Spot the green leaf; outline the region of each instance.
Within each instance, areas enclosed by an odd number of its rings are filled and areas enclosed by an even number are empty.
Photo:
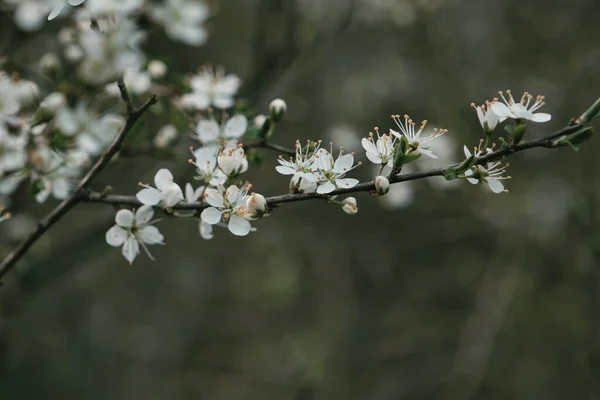
[[[444,178],[449,181],[453,180],[458,178],[458,174],[454,168],[452,167],[450,167],[443,171]]]
[[[463,173],[476,163],[476,157],[474,154],[465,160],[455,168],[454,169],[457,174]]]
[[[586,127],[570,135],[569,135],[567,139],[574,145],[578,145],[587,141],[593,137],[594,132],[592,127]]]

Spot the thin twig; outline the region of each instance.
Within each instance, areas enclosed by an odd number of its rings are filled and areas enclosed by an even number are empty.
[[[283,154],[290,156],[295,156],[296,152],[295,150],[279,145],[271,143],[265,140],[260,140],[260,141],[248,143],[243,143],[243,147],[245,151],[254,148],[264,148],[276,151]]]
[[[152,96],[149,100],[140,107],[136,109],[133,104],[124,83],[122,77],[118,82],[118,86],[121,92],[121,96],[127,107],[127,118],[125,123],[121,130],[111,145],[82,179],[77,186],[72,194],[55,208],[41,221],[37,225],[35,229],[19,246],[6,256],[0,265],[0,279],[12,269],[16,263],[31,247],[36,241],[75,206],[86,198],[81,195],[87,192],[87,186],[93,178],[104,169],[121,148],[124,140],[140,117],[148,110],[148,108],[157,102],[156,96]]]
[[[530,142],[526,142],[489,153],[484,156],[478,158],[475,163],[482,164],[495,160],[497,160],[518,152],[537,147],[552,148],[558,147],[553,141],[556,139],[568,134],[573,133],[582,128],[582,125],[571,125],[542,138]],[[269,206],[272,208],[280,204],[316,199],[326,199],[332,196],[348,194],[360,192],[371,192],[375,191],[375,185],[373,181],[360,183],[352,188],[339,188],[325,195],[316,193],[288,194],[270,197],[266,199]],[[114,205],[131,206],[138,207],[142,205],[135,196],[116,195],[94,192],[87,192],[81,194],[81,201],[92,203],[102,203]],[[426,171],[396,175],[390,178],[390,183],[397,183],[427,178],[437,176],[443,176],[447,168],[438,168]],[[193,202],[195,203],[184,203],[174,206],[172,210],[193,210],[200,211],[210,206],[205,203]],[[451,167],[455,167],[460,164],[456,164]]]

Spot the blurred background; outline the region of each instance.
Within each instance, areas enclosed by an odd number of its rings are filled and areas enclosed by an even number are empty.
[[[114,221],[114,208],[82,203],[43,237],[6,281],[0,293],[0,399],[367,399],[371,400],[404,399],[599,399],[600,348],[598,266],[600,256],[598,160],[595,139],[578,151],[536,149],[511,156],[509,194],[495,195],[484,187],[424,180],[398,185],[381,200],[358,193],[359,214],[350,217],[336,206],[319,202],[288,203],[254,224],[259,231],[241,239],[219,229],[212,241],[201,240],[195,221],[166,219],[159,224],[168,246],[153,246],[154,263],[142,254],[131,268],[103,236]],[[461,159],[462,145],[476,146],[482,132],[470,102],[481,103],[505,89],[546,95],[551,122],[530,126],[529,139],[552,133],[583,112],[600,94],[598,25],[600,2],[589,0],[563,1],[531,0],[231,0],[210,2],[209,41],[198,49],[168,41],[162,31],[151,32],[143,51],[167,61],[170,69],[185,73],[208,61],[242,77],[241,94],[257,112],[265,112],[272,98],[285,98],[289,110],[272,141],[292,148],[295,139],[323,139],[357,152],[356,159],[367,161],[359,141],[375,127],[392,128],[391,114],[405,114],[449,130],[438,165],[417,162],[415,168],[442,166]],[[195,175],[187,162],[189,141],[183,138],[180,156],[167,161],[145,156],[122,159],[108,167],[92,186],[98,191],[110,183],[116,193],[135,194],[138,180],[150,181],[158,167],[170,168],[182,185]],[[12,56],[24,75],[51,91],[51,84],[30,72],[61,27],[60,19],[31,34],[15,27],[11,8],[0,13],[1,53]],[[57,201],[36,205],[23,191],[12,202],[13,221],[0,227],[3,252],[16,244]],[[288,179],[274,171],[277,154],[265,150],[263,163],[250,169],[248,177],[256,191],[268,196],[287,192]],[[150,114],[142,122],[142,129],[155,130],[166,122]],[[355,173],[365,181],[376,173],[366,164]]]

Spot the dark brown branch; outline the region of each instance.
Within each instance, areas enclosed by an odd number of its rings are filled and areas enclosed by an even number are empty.
[[[482,164],[503,158],[512,154],[533,148],[541,147],[546,148],[554,148],[559,146],[553,141],[565,135],[573,133],[582,128],[582,125],[571,125],[540,139],[523,143],[490,153],[477,159],[475,164]],[[371,192],[375,190],[374,182],[363,182],[351,188],[343,188],[337,189],[326,195],[315,193],[288,194],[266,198],[270,208],[275,207],[280,204],[315,199],[326,199],[331,196],[348,194],[360,192]],[[142,205],[135,196],[115,195],[93,192],[82,193],[81,201],[95,203],[102,203],[138,207]],[[390,178],[390,183],[397,183],[438,176],[444,176],[445,168],[439,168],[426,171],[397,175]],[[173,207],[173,210],[193,210],[200,211],[208,207],[207,203],[184,203]],[[456,164],[450,167],[455,167],[460,164]]]
[[[82,179],[77,186],[72,194],[55,208],[41,221],[37,225],[35,229],[19,246],[6,256],[0,265],[0,279],[12,269],[18,260],[25,255],[32,245],[54,225],[58,221],[75,206],[85,198],[81,195],[86,192],[86,188],[90,181],[100,173],[108,164],[120,149],[124,140],[135,124],[139,119],[157,100],[156,96],[152,96],[147,102],[137,109],[134,107],[128,92],[122,79],[119,79],[118,85],[121,92],[121,96],[127,107],[127,118],[125,123],[121,130],[111,145]]]

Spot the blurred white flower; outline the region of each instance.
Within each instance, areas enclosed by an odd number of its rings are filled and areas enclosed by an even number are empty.
[[[46,160],[38,165],[38,169],[32,172],[32,180],[38,182],[39,186],[35,198],[38,203],[43,203],[52,195],[55,199],[62,200],[67,198],[75,185],[83,167],[88,161],[84,153],[76,152],[72,152],[61,155],[55,152],[49,151]],[[44,151],[45,149],[39,150]]]
[[[165,149],[176,139],[178,135],[177,128],[171,124],[167,124],[162,127],[158,132],[153,140],[154,146],[160,149]]]
[[[13,87],[9,79],[4,78],[0,74],[0,125],[8,121],[12,121],[14,117],[19,110],[19,104],[17,100],[14,95]]]
[[[490,189],[495,193],[505,192],[504,186],[501,181],[502,180],[512,178],[509,176],[502,176],[509,164],[504,165],[504,167],[500,161],[493,161],[493,162],[480,165],[479,164],[474,166],[464,174],[468,181],[473,184],[483,183],[487,183]],[[478,147],[474,149],[474,153],[475,157],[479,157],[494,151],[490,148],[483,150],[480,143]],[[467,158],[471,157],[472,154],[465,144],[464,149],[464,153]]]
[[[210,66],[205,66],[198,75],[194,75],[190,80],[190,85],[192,92],[182,96],[181,101],[183,107],[189,109],[203,110],[207,109],[212,105],[217,108],[224,109],[232,107],[235,103],[234,98],[241,83],[239,77],[233,74],[224,75],[224,69],[217,69],[215,73]]]
[[[318,179],[317,193],[326,194],[331,192],[338,188],[351,188],[357,185],[359,181],[353,178],[344,178],[346,174],[356,167],[361,165],[361,162],[354,166],[354,159],[352,154],[344,154],[341,148],[337,159],[335,160],[327,150],[321,148],[316,152],[315,157],[316,172]]]
[[[136,194],[137,199],[143,204],[152,206],[162,204],[168,208],[170,208],[180,203],[184,198],[181,188],[177,184],[173,182],[173,176],[168,169],[163,168],[156,173],[154,180],[156,188],[140,183],[138,185],[145,188]]]
[[[49,118],[55,116],[66,103],[66,99],[63,93],[57,92],[52,92],[45,97],[41,102],[39,106],[38,110],[43,117]]]
[[[86,0],[47,0],[47,2],[53,8],[47,18],[48,20],[52,20],[58,16],[66,5],[75,6],[81,5]]]
[[[145,245],[150,245],[159,244],[164,245],[164,237],[153,224],[151,220],[154,214],[154,210],[151,206],[145,205],[139,208],[135,213],[129,210],[120,210],[116,213],[115,222],[117,223],[106,232],[106,242],[111,246],[118,247],[122,246],[122,253],[125,258],[131,265],[139,253],[139,245],[141,245],[150,259],[154,259]]]
[[[196,126],[195,133],[192,137],[204,144],[213,145],[226,145],[227,141],[239,139],[245,134],[248,126],[248,122],[245,116],[238,114],[230,118],[223,117],[221,125],[212,117],[209,119],[201,119]]]
[[[201,214],[201,220],[211,225],[216,225],[222,221],[227,223],[228,228],[230,232],[237,236],[246,236],[251,230],[251,224],[239,214],[240,210],[243,212],[248,197],[247,192],[247,188],[241,189],[234,185],[228,187],[225,193],[220,190],[212,188],[206,189],[205,198],[207,202],[211,207],[205,209]]]
[[[377,136],[376,142],[374,142],[374,136],[372,132],[369,133],[369,137],[362,139],[361,143],[366,152],[367,157],[373,164],[381,164],[390,168],[393,168],[393,157],[394,147],[397,140],[390,135],[385,134],[381,135],[379,133],[379,129],[375,128]]]
[[[137,95],[144,94],[150,89],[152,82],[149,72],[135,68],[128,68],[123,75],[124,82],[130,93]],[[105,86],[105,91],[109,94],[116,97],[120,96],[120,91],[117,82],[114,82]]]
[[[154,7],[151,13],[153,19],[164,26],[166,33],[171,39],[180,41],[188,45],[197,46],[204,44],[207,39],[207,32],[202,25],[209,16],[209,11],[207,6],[202,1],[196,0],[166,0]]]
[[[160,79],[164,78],[167,73],[168,69],[167,65],[163,62],[159,60],[151,60],[147,66],[147,70],[151,77],[151,78],[156,79]]]
[[[316,190],[316,184],[318,180],[318,176],[315,172],[317,168],[315,160],[315,153],[319,150],[321,141],[315,142],[308,141],[303,149],[298,139],[295,146],[295,157],[288,160],[283,159],[283,156],[279,156],[278,161],[280,165],[276,167],[277,172],[284,175],[293,175],[290,185],[294,187],[300,185],[299,189],[308,192]],[[315,190],[306,190],[311,188],[313,185]]]
[[[35,82],[28,80],[19,80],[12,82],[12,90],[14,98],[19,104],[22,107],[27,107],[36,106],[39,100],[40,94],[40,90],[38,86]]]
[[[500,122],[501,122],[508,118],[529,120],[535,122],[546,122],[551,119],[551,115],[546,113],[533,113],[545,104],[544,100],[544,96],[538,95],[533,103],[531,103],[533,96],[527,92],[524,93],[519,103],[514,101],[511,91],[507,90],[506,92],[508,99],[504,96],[502,91],[499,92],[504,103],[498,101],[493,103],[491,106],[493,111],[500,117]]]
[[[192,152],[195,158],[195,161],[190,160],[190,163],[196,166],[198,175],[194,178],[197,180],[203,181],[213,186],[223,185],[226,181],[227,177],[220,169],[217,169],[218,163],[218,156],[221,150],[217,147],[211,146],[201,147],[193,151]]]
[[[238,147],[236,148],[227,148],[222,151],[219,155],[217,161],[218,165],[220,169],[228,178],[232,178],[247,171],[248,167],[248,162],[246,158],[245,153],[242,147]]]
[[[436,127],[431,134],[426,136],[421,136],[428,120],[423,121],[418,131],[415,132],[416,123],[406,114],[404,116],[404,122],[402,122],[399,115],[392,116],[392,118],[396,124],[400,129],[401,133],[390,129],[390,132],[399,139],[403,136],[405,136],[409,142],[409,146],[413,148],[412,151],[418,154],[422,154],[432,158],[437,158],[429,148],[428,143],[436,139],[448,131],[444,129],[438,130]]]

